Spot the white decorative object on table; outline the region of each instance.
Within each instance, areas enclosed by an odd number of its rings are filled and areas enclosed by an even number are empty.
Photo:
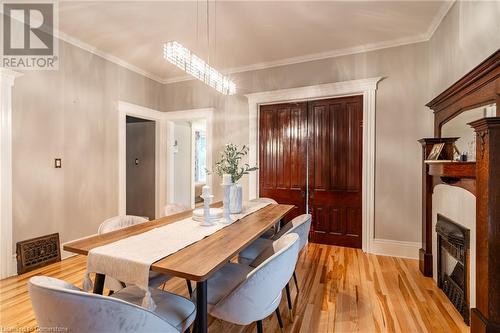
[[[249,148],[244,145],[241,149],[236,145],[230,143],[225,145],[224,151],[221,153],[220,160],[215,163],[214,171],[221,177],[230,174],[233,185],[232,184],[229,191],[230,201],[230,214],[238,214],[242,212],[243,205],[242,200],[243,196],[242,194],[243,190],[242,187],[238,182],[242,177],[250,172],[255,171],[259,168],[255,167],[250,167],[246,162],[244,165],[242,159],[248,154]]]
[[[223,181],[221,185],[222,185],[224,190],[223,205],[223,218],[222,223],[228,224],[232,223],[232,221],[230,215],[230,189],[232,185],[232,176],[229,174],[224,174],[223,177]]]
[[[221,208],[217,208],[211,207],[209,211],[209,221],[214,223],[217,222],[223,218],[223,211]],[[204,222],[205,220],[205,212],[203,207],[202,207],[193,210],[192,220],[199,222]]]
[[[230,213],[233,214],[237,214],[241,213],[243,206],[243,192],[242,185],[240,184],[232,184],[230,187]]]
[[[210,226],[214,224],[214,221],[211,219],[210,214],[210,205],[214,196],[212,195],[210,190],[210,186],[206,185],[202,187],[202,195],[199,197],[203,198],[204,202],[204,219],[202,223],[199,225],[206,226]]]

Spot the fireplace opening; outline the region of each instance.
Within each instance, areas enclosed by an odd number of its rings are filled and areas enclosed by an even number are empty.
[[[465,323],[469,326],[469,316],[470,312],[469,303],[469,260],[470,238],[470,230],[456,223],[442,215],[438,214],[436,227],[437,237],[437,278],[438,286],[447,296],[459,312],[463,318]]]

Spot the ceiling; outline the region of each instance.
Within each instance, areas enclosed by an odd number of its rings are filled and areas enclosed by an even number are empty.
[[[302,1],[209,1],[210,26],[210,62],[213,67],[227,73],[263,68],[358,52],[427,40],[431,35],[451,5],[449,1]],[[161,82],[172,82],[186,78],[184,73],[164,60],[162,56],[162,46],[165,41],[176,40],[206,60],[208,56],[207,35],[207,3],[192,1],[173,2],[168,1],[64,1],[59,3],[59,27],[61,38]]]

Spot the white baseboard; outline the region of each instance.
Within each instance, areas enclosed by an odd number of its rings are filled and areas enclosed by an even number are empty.
[[[64,260],[78,255],[79,254],[68,252],[63,250],[61,254],[61,260]]]
[[[5,278],[17,275],[17,256],[16,254],[12,254],[10,266],[8,274],[8,276],[2,277],[1,276],[2,279]],[[61,261],[62,260],[78,255],[76,254],[64,251],[62,251],[61,257]]]
[[[413,259],[419,259],[419,250],[421,247],[421,242],[407,242],[391,240],[383,239],[373,239],[370,253],[381,255]]]

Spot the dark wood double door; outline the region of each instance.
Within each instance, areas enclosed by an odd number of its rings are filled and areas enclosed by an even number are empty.
[[[310,236],[312,242],[361,248],[362,240],[362,186],[362,96],[352,96],[332,99],[261,106],[259,118],[259,197],[271,197],[281,203],[292,204],[297,207],[286,218],[290,219],[307,211],[314,215]]]

